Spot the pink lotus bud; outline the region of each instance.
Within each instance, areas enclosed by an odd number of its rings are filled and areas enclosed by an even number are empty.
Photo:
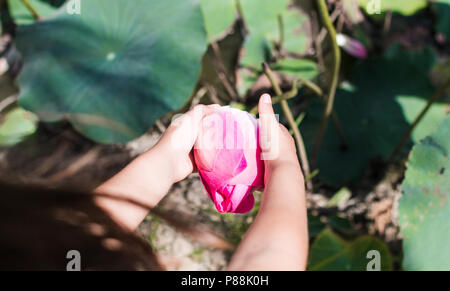
[[[197,169],[204,187],[219,212],[246,213],[254,207],[254,198],[252,192],[256,187],[263,186],[263,162],[260,158],[261,150],[259,144],[259,128],[256,119],[247,112],[228,107],[222,107],[214,113],[205,117],[202,123],[202,127],[194,147],[194,156]]]
[[[338,45],[339,46],[343,48],[346,52],[353,56],[357,58],[363,59],[367,58],[367,52],[363,44],[358,41],[347,36],[343,34],[337,34],[336,37],[336,41]]]

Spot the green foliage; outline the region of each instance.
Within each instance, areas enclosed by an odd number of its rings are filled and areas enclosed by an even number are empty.
[[[348,219],[342,218],[338,216],[334,215],[328,217],[328,225],[333,229],[339,233],[348,234],[352,234],[353,230],[353,227],[351,223]]]
[[[450,270],[450,226],[449,222],[450,212],[450,160],[449,156],[450,150],[450,117],[447,117],[432,135],[427,137],[414,146],[408,161],[408,166],[402,186],[403,195],[399,200],[398,208],[400,225],[403,236],[403,249],[404,253],[403,268],[407,270]]]
[[[309,24],[307,16],[303,12],[296,8],[291,8],[286,10],[281,14],[283,25],[284,35],[284,39],[282,45],[283,49],[289,52],[295,52],[299,54],[305,53],[305,52],[312,42],[311,35],[309,31]],[[272,32],[272,39],[279,40],[279,30],[276,34]]]
[[[201,5],[205,21],[205,27],[207,32],[210,39],[214,39],[218,37],[228,28],[232,25],[236,17],[236,7],[235,0],[200,0]]]
[[[22,106],[36,113],[44,120],[69,119],[78,130],[93,140],[106,143],[125,142],[137,137],[147,131],[159,117],[168,112],[180,108],[188,99],[197,81],[200,71],[201,59],[206,47],[206,40],[200,6],[196,0],[137,1],[120,0],[98,0],[83,2],[81,15],[68,15],[63,8],[52,18],[19,28],[17,38],[17,46],[24,57],[25,65],[19,79],[21,90],[19,101]]]
[[[382,56],[364,60],[354,69],[349,85],[342,86],[337,90],[334,108],[342,126],[347,143],[347,148],[343,147],[336,130],[331,121],[326,131],[318,159],[319,177],[329,184],[337,186],[353,181],[361,177],[368,164],[370,159],[377,157],[388,158],[393,151],[410,124],[426,104],[427,99],[431,97],[435,90],[428,78],[427,74],[434,62],[434,55],[429,49],[419,53],[414,53],[402,50],[398,46],[394,46]],[[308,150],[312,150],[312,146],[321,118],[324,104],[318,100],[314,100],[308,109],[305,119],[300,126]],[[433,130],[446,115],[444,104],[434,104],[425,117],[414,130],[411,137],[413,141],[417,141]]]
[[[297,9],[288,9],[289,0],[276,1],[264,0],[201,0],[202,9],[204,13],[205,25],[209,37],[212,39],[219,37],[225,30],[231,26],[235,19],[236,15],[236,4],[240,5],[245,23],[249,33],[244,45],[245,54],[241,61],[243,65],[257,67],[264,61],[271,59],[274,43],[279,41],[280,37],[280,29],[279,16],[281,16],[283,24],[283,33],[286,35],[282,46],[288,51],[300,53],[304,52],[310,43],[310,38],[307,29],[307,17]]]
[[[282,45],[287,50],[292,52],[303,53],[308,47],[310,40],[310,36],[306,28],[307,24],[307,17],[300,12],[300,10],[294,9],[287,9],[290,0],[273,1],[271,0],[240,0],[244,20],[249,31],[249,35],[245,42],[244,47],[245,53],[241,61],[242,65],[255,67],[259,68],[261,62],[269,60],[272,55],[272,50],[274,43],[280,41],[280,32],[279,15],[283,21],[285,40]]]
[[[241,68],[239,71],[239,75],[240,79],[238,85],[238,91],[241,96],[245,96],[255,83],[257,80],[260,74],[259,70],[257,72],[250,70],[246,68]]]
[[[316,63],[312,61],[304,59],[282,59],[276,63],[271,66],[272,69],[282,74],[294,77],[298,77],[304,79],[311,80],[318,75],[319,71],[318,67]]]
[[[18,0],[8,0],[9,7],[10,9],[11,15],[15,21],[19,25],[24,25],[33,23],[35,20],[33,15],[28,8],[24,5],[22,1]],[[50,17],[57,9],[41,0],[29,0],[29,2],[42,18]]]
[[[281,74],[286,77],[293,79],[297,79],[298,78],[302,79],[311,80],[315,78],[320,72],[318,67],[316,63],[312,61],[304,59],[295,59],[287,58],[285,59],[281,59],[275,63],[270,65],[271,69]],[[244,68],[239,71],[241,79],[239,90],[240,94],[244,96],[248,91],[254,84],[258,78],[261,73],[260,71],[254,71]]]
[[[339,233],[349,235],[353,235],[353,230],[351,222],[347,219],[334,215],[329,216],[324,219],[318,216],[308,214],[308,228],[309,238],[314,237],[321,233],[324,229],[329,228]]]
[[[311,247],[308,268],[310,270],[333,271],[337,270],[356,271],[365,271],[370,260],[367,257],[367,253],[371,250],[379,251],[381,263],[381,270],[392,270],[392,257],[386,244],[377,238],[369,236],[362,236],[350,242],[344,240],[336,235],[331,229],[326,228],[318,235]]]
[[[321,220],[319,216],[311,215],[308,214],[308,231],[309,237],[313,237],[319,234],[326,226],[327,225],[323,222]]]
[[[1,121],[0,126],[0,147],[12,146],[22,141],[25,137],[30,135],[34,133],[36,129],[37,117],[31,113],[26,111],[18,107],[13,109],[4,116]]]
[[[271,42],[277,40],[279,37],[278,15],[285,11],[289,0],[274,1],[268,0],[240,0],[244,20],[248,29],[250,34],[245,43],[245,55],[241,61],[243,65],[247,65],[259,67],[262,61],[267,60],[271,57],[271,50],[272,46]]]
[[[420,10],[425,8],[428,5],[427,0],[407,0],[409,1],[401,0],[381,0],[377,2],[380,4],[379,8],[381,13],[384,13],[388,10],[404,15],[408,16],[413,14]],[[375,6],[370,6],[378,1],[368,0],[358,0],[359,5],[369,14],[373,14],[375,12],[372,12]]]

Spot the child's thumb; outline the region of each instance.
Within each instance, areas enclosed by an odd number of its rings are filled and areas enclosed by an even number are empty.
[[[258,111],[260,116],[264,114],[271,115],[275,114],[273,110],[271,97],[269,94],[265,93],[266,94],[261,95],[260,100],[259,98]]]
[[[260,130],[261,130],[263,134],[268,133],[274,125],[278,125],[278,122],[275,116],[272,104],[271,96],[268,94],[263,94],[260,98],[258,106],[259,115],[260,123]]]
[[[268,94],[263,94],[260,98],[258,106],[259,114],[260,138],[260,145],[263,153],[270,151],[272,146],[273,142],[276,142],[277,132],[278,128],[279,128],[277,119],[276,119],[272,105],[271,96]]]

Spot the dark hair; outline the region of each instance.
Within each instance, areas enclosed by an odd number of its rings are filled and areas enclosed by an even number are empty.
[[[65,270],[70,259],[65,258],[69,250],[77,250],[81,256],[81,270],[163,270],[162,266],[158,262],[149,244],[132,232],[122,227],[112,220],[110,216],[95,204],[93,194],[85,194],[62,190],[38,189],[33,188],[0,184],[0,270]]]

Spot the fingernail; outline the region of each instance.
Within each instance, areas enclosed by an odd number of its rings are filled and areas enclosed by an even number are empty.
[[[263,103],[271,104],[272,103],[271,96],[268,94],[264,94],[261,96]]]

